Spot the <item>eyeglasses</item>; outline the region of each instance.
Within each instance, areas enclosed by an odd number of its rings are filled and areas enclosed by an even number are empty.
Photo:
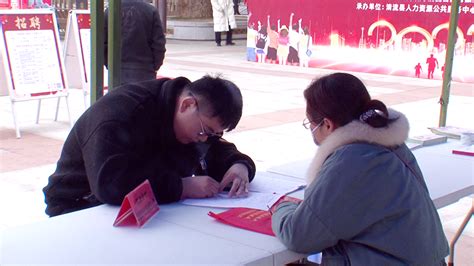
[[[310,128],[311,130],[311,124],[314,122],[309,120],[310,119],[305,118],[302,123],[302,124],[304,128],[309,130]],[[324,120],[323,118],[311,131],[312,133],[314,132],[323,124]]]
[[[219,138],[223,136],[223,132],[213,133],[215,132],[208,132],[205,128],[200,114],[198,102],[195,96],[191,94],[191,97],[195,100],[198,114],[198,118],[200,122],[201,130],[198,134],[199,137],[217,137]]]
[[[307,118],[305,118],[302,123],[302,126],[306,129],[310,129],[310,126],[312,122]]]
[[[198,132],[198,136],[202,137],[206,136],[207,137],[217,137],[219,138],[223,136],[223,132],[213,133],[215,132],[208,132],[206,131],[199,113],[198,112],[198,116],[200,123],[201,126],[201,130],[202,131]],[[199,108],[198,111],[199,112]]]

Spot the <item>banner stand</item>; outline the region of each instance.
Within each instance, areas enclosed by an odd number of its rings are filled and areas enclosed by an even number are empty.
[[[66,103],[68,115],[68,119],[70,123],[71,128],[73,126],[70,114],[69,104],[69,100],[68,95],[65,95],[61,96],[43,97],[39,97],[32,99],[16,99],[12,97],[11,98],[11,103],[13,119],[16,135],[17,138],[21,138],[20,130],[18,124],[17,116],[16,115],[15,106],[16,102],[22,102],[27,101],[38,100],[38,103],[36,119],[36,124],[39,124],[40,113],[41,109],[41,105],[42,99],[55,98],[57,98],[57,102],[54,121],[57,121],[58,117],[60,101],[60,99],[64,97],[66,99]]]
[[[72,127],[72,121],[70,115],[67,83],[62,56],[59,50],[60,45],[56,18],[54,11],[42,9],[33,9],[31,10],[0,10],[0,49],[2,53],[3,65],[3,71],[0,71],[0,78],[6,81],[11,102],[13,119],[17,138],[21,137],[15,106],[17,102],[38,101],[36,123],[39,123],[42,99],[58,98],[56,109],[55,121],[57,121],[59,110],[60,99],[65,97],[69,121]]]
[[[70,10],[67,21],[65,36],[63,53],[64,63],[68,79],[68,88],[71,89],[81,88],[83,91],[85,109],[89,106],[89,100],[91,85],[90,81],[91,79],[91,19],[89,10]],[[108,71],[104,66],[104,94],[107,94],[108,80]]]
[[[90,12],[86,10],[70,10],[68,15],[65,33],[63,55],[66,71],[68,78],[68,88],[78,88],[83,89],[84,105],[87,109],[87,99],[90,86],[89,77],[90,79]]]

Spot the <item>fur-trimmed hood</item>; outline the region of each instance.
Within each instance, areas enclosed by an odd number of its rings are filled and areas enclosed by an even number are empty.
[[[375,143],[383,146],[390,147],[401,145],[408,138],[409,126],[407,118],[401,113],[392,109],[388,109],[389,117],[391,119],[397,119],[386,127],[380,128],[374,128],[358,120],[355,120],[342,127],[338,128],[323,141],[319,147],[316,154],[309,167],[307,173],[307,183],[310,184],[315,180],[322,165],[327,158],[337,149],[345,145],[356,142],[362,142]]]

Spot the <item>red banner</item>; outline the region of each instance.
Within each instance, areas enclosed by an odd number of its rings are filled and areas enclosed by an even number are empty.
[[[280,30],[284,25],[291,32],[290,27],[301,34],[307,27],[312,43],[309,66],[354,71],[411,76],[416,76],[415,66],[420,63],[421,78],[427,78],[434,61],[429,59],[432,53],[437,62],[433,77],[441,79],[446,50],[451,4],[449,0],[375,0],[371,1],[351,0],[248,0],[249,20],[249,29],[253,25],[256,31],[267,27],[267,21],[276,28],[280,19]],[[453,73],[453,79],[462,82],[474,82],[474,72],[471,67],[474,62],[474,0],[461,0],[460,3]],[[290,37],[298,35],[289,33],[290,53],[291,53],[292,42],[295,49],[306,47],[305,43],[299,42],[297,47]],[[290,17],[293,12],[293,18],[290,26]],[[267,62],[275,62],[266,58]],[[267,51],[262,52],[268,56]]]
[[[17,31],[40,30],[55,30],[55,25],[51,14],[35,14],[4,14],[0,15],[0,22],[2,25],[4,31]]]

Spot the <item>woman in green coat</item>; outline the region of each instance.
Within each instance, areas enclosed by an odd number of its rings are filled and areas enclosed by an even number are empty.
[[[444,259],[448,254],[448,246],[437,211],[431,199],[419,167],[414,156],[404,143],[408,135],[409,126],[406,118],[403,114],[388,108],[380,101],[371,99],[363,83],[357,78],[349,74],[335,73],[316,80],[305,90],[304,94],[307,104],[306,111],[307,119],[303,125],[311,131],[314,141],[319,147],[308,171],[308,184],[302,203],[284,201],[278,205],[272,217],[273,230],[279,239],[290,249],[298,252],[311,254],[321,252],[323,265],[444,265]]]

